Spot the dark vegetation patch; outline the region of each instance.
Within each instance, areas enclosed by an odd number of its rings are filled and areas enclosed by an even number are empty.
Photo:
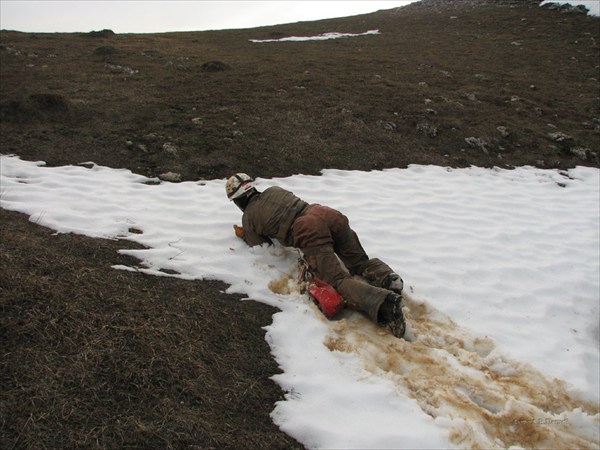
[[[86,34],[87,37],[96,38],[109,38],[114,37],[116,33],[113,31],[109,29],[104,29],[102,30],[96,31],[92,31]]]
[[[269,414],[281,394],[269,377],[278,371],[276,363],[270,358],[262,327],[270,323],[273,309],[255,302],[242,302],[235,296],[224,294],[225,284],[211,281],[199,283],[111,269],[112,264],[137,265],[137,259],[117,254],[118,249],[132,247],[130,242],[99,240],[76,235],[52,235],[51,231],[31,223],[21,214],[0,209],[0,256],[2,263],[0,274],[0,333],[1,338],[0,381],[2,392],[0,399],[0,448],[291,448],[298,446],[272,424]]]
[[[10,123],[22,125],[49,122],[60,122],[64,123],[69,121],[71,110],[69,103],[62,95],[51,93],[38,93],[31,94],[26,98],[7,100],[9,101],[0,101],[0,120],[5,123]]]
[[[222,72],[227,70],[231,70],[231,67],[225,63],[224,63],[220,61],[210,61],[201,65],[200,70],[204,72]]]
[[[108,45],[104,46],[98,47],[94,49],[93,54],[97,56],[106,56],[115,54],[117,51],[115,47]]]
[[[562,169],[580,165],[598,166],[600,143],[600,20],[563,9],[540,8],[536,0],[425,0],[402,9],[340,19],[240,30],[150,34],[116,34],[109,30],[80,34],[37,34],[0,31],[0,151],[58,166],[89,161],[154,177],[170,173],[173,179],[223,178],[238,170],[265,177],[318,173],[324,168],[369,170],[420,164],[511,167],[525,164]],[[137,265],[115,251],[127,244],[68,235],[56,236],[13,213],[1,211],[0,324],[1,350],[0,443],[1,448],[170,448],[290,448],[296,444],[273,426],[268,415],[282,391],[267,378],[278,371],[260,328],[269,323],[273,309],[223,294],[223,284],[207,281],[192,282],[113,270],[111,264]],[[250,43],[249,39],[268,39],[336,32],[359,33],[379,28],[381,35],[317,42]]]

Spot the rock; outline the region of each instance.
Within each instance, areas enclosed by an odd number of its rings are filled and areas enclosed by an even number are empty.
[[[394,131],[397,129],[397,125],[394,122],[388,121],[379,120],[376,122],[378,126],[389,131]]]
[[[174,144],[170,142],[166,142],[168,143],[164,143],[162,147],[163,151],[173,155],[177,155],[178,151],[178,149],[175,144]]]
[[[182,176],[180,173],[176,173],[170,171],[159,175],[159,179],[169,182],[179,182],[182,180]]]
[[[22,56],[22,52],[15,48],[16,47],[8,46],[4,46],[3,49],[5,49],[8,53],[9,54],[16,56]]]
[[[421,122],[416,125],[416,130],[420,133],[430,138],[434,138],[437,136],[438,130],[437,126],[433,124],[426,122]]]
[[[572,137],[564,133],[560,132],[556,132],[552,133],[548,133],[548,137],[549,137],[554,141],[559,143],[563,143],[567,141],[572,140]]]
[[[191,122],[197,125],[202,125],[203,123],[203,119],[200,117],[199,117],[192,118]]]
[[[557,10],[559,9],[561,5],[558,3],[553,2],[549,2],[542,5],[541,6],[549,10]]]
[[[137,73],[140,71],[131,68],[129,67],[117,65],[109,64],[108,63],[104,66],[112,73],[117,74],[121,74],[132,75]]]
[[[510,136],[510,133],[509,133],[507,128],[503,126],[498,126],[497,129],[499,133],[500,133],[503,138],[506,138]]]
[[[472,137],[467,137],[469,138],[465,138],[465,142],[471,146],[471,147],[479,149],[485,153],[489,153],[487,146],[489,145],[484,139],[480,138]]]
[[[141,55],[146,57],[151,58],[159,55],[159,51],[154,49],[146,49],[148,50],[143,50],[141,53]]]
[[[593,156],[593,154],[590,149],[582,147],[574,147],[569,149],[570,153],[571,153],[576,156],[583,160],[587,160],[589,156]]]
[[[558,11],[562,13],[571,14],[583,14],[588,15],[589,9],[583,5],[572,5],[568,3],[564,4],[560,4],[555,2],[549,2],[551,3],[546,3],[541,6],[549,10],[554,10]]]

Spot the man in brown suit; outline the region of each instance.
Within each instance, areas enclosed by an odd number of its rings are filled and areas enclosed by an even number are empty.
[[[376,258],[369,258],[361,245],[357,235],[350,227],[347,217],[335,209],[317,204],[309,204],[288,191],[278,187],[271,187],[262,192],[258,191],[254,180],[246,174],[238,173],[229,178],[226,185],[227,196],[243,211],[242,227],[234,226],[237,235],[245,240],[248,245],[253,246],[265,243],[272,244],[274,238],[284,246],[292,246],[301,250],[312,272],[319,278],[332,285],[351,307],[362,312],[373,322],[383,326],[399,338],[405,333],[405,323],[402,311],[402,279],[387,264]],[[367,281],[355,279],[355,274]]]

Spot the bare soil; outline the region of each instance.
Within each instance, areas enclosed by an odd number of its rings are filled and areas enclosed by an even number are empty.
[[[586,15],[542,8],[536,0],[425,0],[405,8],[340,19],[240,30],[150,34],[114,34],[110,30],[65,34],[37,34],[0,30],[0,152],[57,165],[91,162],[156,177],[172,171],[176,179],[224,178],[237,170],[264,177],[319,173],[324,168],[370,170],[419,164],[510,168],[523,165],[563,169],[581,165],[599,167],[600,135],[600,20]],[[260,328],[270,323],[272,308],[223,294],[224,284],[208,281],[194,282],[115,271],[110,267],[126,258],[116,252],[132,243],[96,240],[74,235],[55,235],[14,213],[1,210],[0,322],[1,344],[0,448],[35,448],[104,447],[291,448],[299,445],[272,425],[269,413],[283,392],[268,378],[278,371]],[[253,43],[249,40],[337,32],[362,33],[376,28],[382,34],[327,41]]]

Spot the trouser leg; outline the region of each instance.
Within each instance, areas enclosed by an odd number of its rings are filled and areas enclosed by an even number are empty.
[[[348,225],[347,219],[344,217],[340,219],[340,226],[332,232],[335,253],[336,253],[352,275],[362,275],[364,268],[368,264],[369,259],[360,242],[357,235]]]
[[[343,267],[330,246],[323,247],[303,249],[306,259],[311,269],[317,277],[332,285],[347,302],[350,307],[366,314],[369,319],[377,324],[378,312],[381,305],[390,293],[388,290],[367,284],[360,280],[354,279],[350,275]]]
[[[377,258],[369,258],[364,250],[356,233],[351,229],[347,217],[335,210],[329,209],[324,211],[329,220],[334,247],[334,252],[336,253],[352,275],[358,275],[362,276],[371,284],[378,287],[386,287],[387,278],[394,272],[386,263]]]
[[[362,275],[369,283],[375,286],[389,288],[389,276],[395,272],[385,263],[377,258],[371,258],[365,265],[363,270]]]
[[[369,259],[362,247],[355,233],[349,228],[347,218],[334,209],[314,204],[305,214],[297,219],[293,225],[292,234],[294,245],[302,250],[311,269],[315,275],[333,286],[346,300],[351,307],[365,313],[373,322],[377,323],[377,316],[379,308],[390,291],[351,278],[351,274],[362,274],[363,270],[369,265]]]
[[[307,215],[298,220],[309,222],[313,229],[309,231],[308,227],[304,227],[302,234],[306,241],[310,240],[311,245],[329,245],[333,246],[333,250],[340,259],[351,275],[362,275],[362,273],[369,263],[369,258],[362,246],[357,235],[350,227],[347,217],[338,211],[332,208],[320,205],[312,205]],[[319,226],[323,226],[328,229],[322,233],[318,230]]]

